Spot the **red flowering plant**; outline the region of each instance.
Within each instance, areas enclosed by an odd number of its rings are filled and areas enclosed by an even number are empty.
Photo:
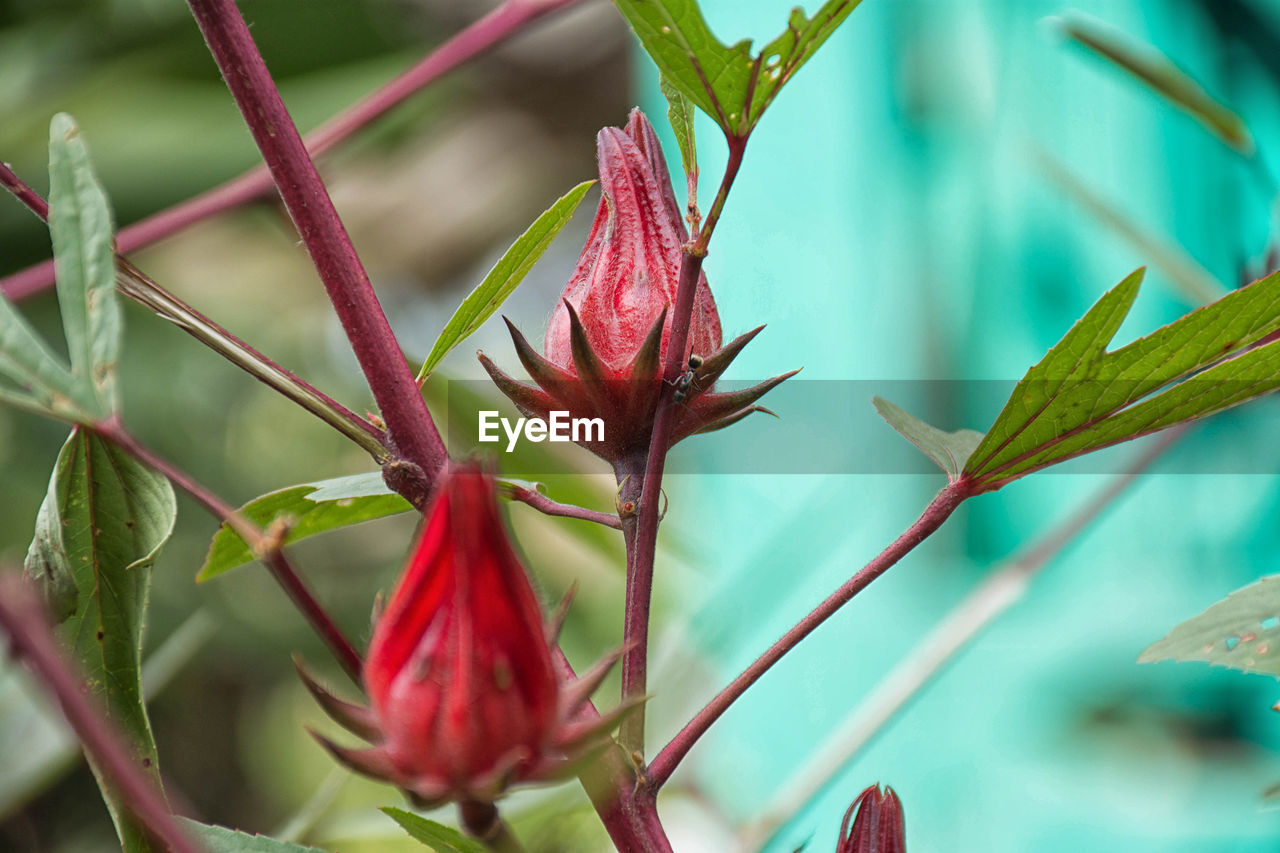
[[[876,784],[864,789],[852,803],[844,816],[835,853],[906,853],[904,816],[901,802],[894,790],[886,786],[883,790]]]
[[[371,705],[366,709],[337,699],[299,668],[308,688],[335,720],[374,745],[366,750],[347,749],[317,734],[319,741],[340,761],[358,772],[396,784],[424,807],[450,801],[490,802],[513,783],[562,779],[582,757],[605,746],[608,732],[631,706],[622,704],[605,717],[586,710],[588,701],[618,657],[608,656],[581,678],[565,677],[552,652],[559,626],[544,622],[537,597],[500,519],[493,477],[474,465],[461,465],[442,475],[404,574],[377,620],[361,674]]]
[[[586,432],[579,443],[613,465],[621,478],[636,474],[649,450],[654,414],[662,396],[663,366],[668,355],[682,254],[689,237],[657,136],[642,111],[634,109],[625,129],[603,128],[596,139],[602,197],[579,262],[548,322],[543,355],[539,355],[511,320],[506,320],[519,360],[537,384],[536,389],[513,380],[482,352],[478,358],[498,386],[526,416],[546,419],[553,410],[567,411],[574,418],[600,418],[604,426],[602,434]],[[693,434],[718,430],[764,408],[753,403],[795,371],[741,390],[715,394],[713,386],[743,348],[764,328],[760,326],[722,346],[721,321],[705,275],[699,272],[686,341],[678,361],[688,369],[677,379],[676,410],[667,447]]]
[[[740,390],[725,390],[724,373],[761,326],[724,344],[720,316],[702,267],[752,133],[783,87],[857,6],[859,0],[827,0],[812,17],[795,9],[782,33],[753,54],[747,41],[724,45],[712,34],[693,0],[614,0],[658,68],[689,191],[680,205],[655,131],[640,110],[596,137],[601,196],[586,244],[550,317],[541,354],[507,321],[518,359],[534,384],[517,381],[481,354],[489,376],[529,419],[561,411],[605,425],[580,443],[613,465],[619,487],[615,512],[556,502],[535,485],[500,480],[497,468],[451,459],[422,390],[434,367],[497,310],[569,218],[588,188],[581,184],[535,221],[448,320],[416,378],[311,158],[463,61],[578,0],[509,0],[307,142],[297,131],[234,0],[187,0],[195,19],[268,166],[118,233],[75,122],[59,114],[50,126],[48,202],[1,162],[0,182],[49,226],[56,261],[15,273],[2,283],[6,297],[31,296],[56,283],[66,345],[48,343],[8,298],[0,299],[0,401],[72,426],[38,511],[25,562],[26,587],[0,577],[0,625],[16,655],[47,685],[82,742],[125,853],[285,848],[175,817],[163,791],[141,672],[151,567],[174,526],[176,485],[219,521],[200,579],[260,561],[368,702],[341,700],[299,667],[305,685],[330,717],[367,743],[360,747],[317,737],[341,764],[400,789],[420,809],[456,803],[467,838],[418,814],[388,810],[413,836],[439,849],[521,851],[497,804],[512,788],[577,776],[614,847],[624,853],[672,851],[658,797],[696,743],[782,657],[935,531],[967,500],[1075,456],[1192,421],[1280,388],[1280,275],[1270,275],[1121,348],[1107,349],[1137,294],[1140,270],[1109,291],[1022,380],[987,433],[939,430],[882,399],[874,402],[885,419],[940,466],[947,480],[916,520],[719,690],[658,750],[645,744],[650,614],[667,453],[675,443],[765,410],[757,402],[790,372]],[[134,437],[120,408],[121,294],[141,303],[366,451],[377,471],[272,491],[238,508]],[[125,255],[196,220],[279,191],[365,377],[377,413],[362,417],[155,283]],[[625,597],[612,653],[577,677],[559,646],[559,616],[548,620],[497,506],[498,492],[536,510],[621,531],[625,553]],[[409,510],[423,518],[408,560],[363,654],[295,565],[290,546],[306,536]],[[860,718],[856,739],[839,738],[760,827],[781,828],[953,652],[1014,600],[1030,575],[1084,526],[1075,518],[948,621]],[[903,853],[902,807],[894,791],[872,786],[848,808],[836,849],[841,853]],[[1171,636],[1163,652],[1255,668],[1264,655],[1267,605],[1223,645],[1200,634]],[[717,190],[706,210],[699,206],[694,110],[705,112],[724,135],[728,158]],[[32,791],[68,763],[60,744],[28,774]],[[602,714],[590,698],[617,663],[621,689]],[[1194,95],[1187,109],[1204,109],[1201,89],[1179,83],[1162,91]],[[343,564],[347,583],[365,583],[367,565]],[[1205,120],[1241,145],[1218,110]],[[30,585],[44,593],[45,608],[32,607]],[[355,597],[378,600],[371,581]],[[1175,430],[1134,471],[1177,437]],[[66,622],[56,635],[45,616]]]

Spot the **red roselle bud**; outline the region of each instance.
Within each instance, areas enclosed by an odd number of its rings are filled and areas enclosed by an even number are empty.
[[[618,656],[611,656],[575,682],[563,683],[557,676],[551,654],[552,631],[544,624],[537,598],[499,516],[492,477],[475,467],[464,466],[449,473],[441,482],[406,570],[376,624],[362,675],[372,707],[364,708],[337,700],[303,673],[305,683],[334,719],[375,745],[369,750],[351,750],[318,738],[337,759],[359,772],[394,783],[424,806],[451,800],[491,801],[511,783],[555,779],[585,750],[598,745],[627,708],[594,720],[581,719],[586,701]]]
[[[572,353],[570,307],[575,310],[596,357],[614,372],[626,369],[659,319],[676,298],[682,246],[689,238],[657,136],[645,116],[636,108],[631,114],[625,131],[607,126],[598,133],[597,150],[602,196],[587,243],[548,325],[544,349],[547,360],[571,373],[577,372]],[[722,347],[721,323],[705,274],[700,274],[684,360],[691,354],[707,355]],[[659,349],[665,358],[672,319],[666,315]]]
[[[552,315],[546,334],[545,356],[537,354],[521,333],[507,320],[518,356],[538,388],[516,382],[482,353],[479,358],[495,382],[526,416],[546,419],[551,411],[566,411],[576,418],[600,418],[604,423],[603,441],[594,432],[581,444],[612,463],[645,455],[659,398],[681,261],[681,246],[689,239],[655,132],[639,109],[632,111],[626,129],[604,128],[597,139],[602,198],[589,236],[574,273]],[[770,389],[793,374],[785,374],[740,392],[712,394],[712,385],[762,326],[723,346],[718,313],[705,276],[699,276],[687,348],[681,359],[690,365],[675,393],[680,409],[673,422],[672,444],[690,435],[726,427],[754,411],[768,411],[753,404]]]
[[[865,789],[853,802],[844,816],[836,853],[905,853],[905,827],[902,805],[895,791],[887,785],[881,794],[880,786],[876,784]]]

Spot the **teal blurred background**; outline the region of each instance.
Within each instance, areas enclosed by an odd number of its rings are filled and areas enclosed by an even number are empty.
[[[1056,35],[1045,19],[1078,9],[1164,51],[1245,116],[1266,160],[1280,159],[1280,4],[1259,0],[867,0],[786,89],[756,132],[706,265],[727,334],[769,323],[733,368],[744,379],[804,366],[806,380],[1017,379],[1104,290],[1143,263],[1152,271],[1122,338],[1143,334],[1192,307],[1165,267],[1077,201],[1083,189],[1109,200],[1131,223],[1190,254],[1207,278],[1233,287],[1268,247],[1274,186],[1186,115]],[[1280,849],[1280,818],[1262,807],[1262,791],[1280,778],[1280,691],[1270,680],[1191,665],[1137,666],[1140,650],[1229,592],[1276,570],[1275,476],[1161,473],[1158,465],[1036,581],[1029,594],[778,834],[768,851],[831,851],[845,806],[868,783],[891,783],[904,799],[912,851],[1268,851]],[[324,174],[411,357],[421,358],[448,315],[517,233],[566,188],[594,173],[594,132],[639,102],[659,126],[665,109],[651,71],[609,4],[594,0],[461,71],[324,160]],[[215,524],[181,497],[179,530],[157,565],[149,650],[174,637],[183,664],[152,703],[163,770],[186,814],[259,832],[275,831],[314,804],[298,838],[343,852],[415,849],[373,807],[397,802],[392,791],[337,775],[300,728],[320,721],[288,665],[294,650],[325,671],[326,657],[258,566],[197,587],[192,580]],[[659,575],[651,740],[660,744],[727,679],[903,529],[940,485],[941,476],[723,476],[674,480]],[[679,851],[734,850],[735,830],[764,814],[871,686],[987,572],[1100,489],[1105,476],[1043,474],[977,500],[780,664],[729,712],[677,776],[662,806]],[[40,189],[49,116],[64,109],[78,118],[124,224],[252,165],[255,151],[180,1],[8,2],[0,6],[0,156]],[[130,306],[124,378],[127,419],[144,439],[237,502],[292,483],[369,469],[360,453],[164,324]],[[265,206],[209,221],[136,257],[156,279],[359,411],[370,404],[340,331],[282,213]],[[300,125],[310,128],[392,75],[488,7],[435,0],[245,0],[241,5]],[[111,827],[85,768],[15,770],[54,736],[28,713],[21,676],[0,674],[0,850],[110,850]],[[567,637],[571,660],[585,663],[618,642],[622,551],[614,541],[515,506],[511,520],[548,602],[582,581]],[[391,584],[414,525],[405,516],[326,536],[296,548],[299,562],[347,627],[363,640],[374,591]],[[0,562],[21,562],[63,428],[0,411]],[[536,850],[594,850],[602,843],[579,791],[571,786],[512,798],[517,826]],[[536,342],[579,251],[591,213],[587,205],[504,309]],[[1204,425],[1185,441],[1200,460],[1273,435],[1275,405],[1264,401]],[[708,19],[723,41],[775,36],[789,7],[774,0],[705,0]],[[17,203],[0,203],[0,274],[47,256],[47,234]],[[614,489],[598,464],[570,451],[552,496],[608,508]],[[449,376],[476,378],[475,345],[506,366],[515,360],[501,323],[490,323],[446,363]],[[984,428],[996,411],[962,397],[940,401],[939,426]],[[724,148],[707,121],[699,125],[704,197],[713,191]],[[44,297],[26,307],[55,336],[56,305]],[[715,460],[713,437],[689,446]],[[1048,162],[1075,177],[1067,191]]]

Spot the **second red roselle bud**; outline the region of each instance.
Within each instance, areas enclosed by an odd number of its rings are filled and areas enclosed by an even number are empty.
[[[499,516],[493,478],[475,466],[461,466],[442,478],[405,572],[375,626],[362,676],[372,707],[364,708],[336,699],[303,673],[306,684],[332,718],[373,744],[371,749],[353,750],[319,739],[337,758],[356,771],[396,784],[423,806],[447,801],[491,801],[510,784],[559,778],[576,758],[599,746],[626,708],[600,718],[584,714],[584,704],[618,656],[610,656],[577,680],[562,681],[552,661],[553,629],[544,624],[536,595]]]
[[[905,826],[902,805],[895,791],[887,785],[881,793],[880,785],[876,784],[868,787],[854,800],[844,817],[835,853],[905,853]]]
[[[480,360],[498,386],[527,417],[547,420],[552,410],[603,423],[603,435],[588,429],[578,442],[617,467],[646,454],[661,390],[684,244],[689,238],[655,132],[640,110],[632,110],[626,129],[604,128],[596,138],[602,196],[590,234],[574,272],[553,312],[547,329],[544,354],[539,355],[509,320],[508,324],[519,359],[538,387],[518,383],[481,353]],[[792,373],[731,393],[712,393],[713,384],[762,326],[722,346],[720,318],[705,276],[699,276],[687,344],[680,360],[690,366],[673,393],[679,408],[673,419],[671,444],[691,435],[723,428],[755,411],[767,411],[753,403]]]

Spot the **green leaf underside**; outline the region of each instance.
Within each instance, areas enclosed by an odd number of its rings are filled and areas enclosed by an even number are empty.
[[[671,126],[681,152],[683,170],[687,177],[696,178],[698,173],[694,124],[694,113],[691,100],[679,90],[672,85],[665,75],[660,75],[659,81],[661,90],[668,102],[668,121]]]
[[[448,354],[481,326],[514,291],[572,217],[582,199],[595,181],[591,180],[577,185],[541,214],[511,246],[476,288],[466,297],[442,330],[418,374],[419,383],[425,380]]]
[[[786,30],[752,57],[750,38],[727,47],[711,32],[695,0],[615,0],[618,6],[663,76],[717,122],[731,137],[746,138],[783,86],[857,6],[862,0],[829,0],[809,19],[798,7],[792,10]]]
[[[199,842],[202,848],[212,853],[325,853],[318,848],[277,840],[268,836],[253,835],[219,826],[206,825],[186,818],[177,818],[189,836]]]
[[[466,836],[457,830],[395,807],[382,807],[382,811],[394,820],[412,837],[439,853],[486,853],[486,848],[477,841]]]
[[[1251,133],[1241,118],[1206,92],[1200,84],[1180,69],[1164,55],[1150,46],[1136,43],[1098,21],[1074,13],[1070,18],[1057,22],[1063,34],[1078,44],[1122,69],[1193,116],[1226,144],[1247,156],[1253,153],[1255,146]]]
[[[61,113],[53,118],[50,130],[50,229],[56,265],[57,289],[67,347],[71,357],[70,366],[46,344],[10,302],[0,294],[0,403],[74,422],[91,423],[110,415],[116,408],[115,377],[121,333],[121,313],[116,293],[112,219],[109,203],[92,170],[85,146],[72,119]]]
[[[963,475],[990,490],[1048,465],[1220,411],[1280,387],[1280,341],[1248,349],[1280,327],[1280,274],[1270,275],[1113,352],[1105,351],[1136,298],[1143,274],[1141,268],[1103,296],[1018,384],[1006,406],[966,464]]]
[[[1176,626],[1166,637],[1147,648],[1139,658],[1139,662],[1150,663],[1170,659],[1181,661],[1199,661],[1252,673],[1261,673],[1280,678],[1280,575],[1266,578],[1232,593],[1200,614]]]
[[[265,494],[240,507],[239,512],[247,519],[265,528],[278,518],[288,518],[291,523],[284,541],[288,544],[327,531],[411,510],[413,506],[400,495],[392,493],[383,486],[381,492],[376,492],[369,481],[351,482],[356,478],[344,477],[289,487]],[[256,559],[251,549],[231,528],[223,524],[214,536],[205,562],[197,576],[197,581],[205,581]],[[311,496],[319,490],[328,495],[327,500],[315,500]],[[353,489],[364,492],[362,496],[342,496]]]
[[[58,298],[73,373],[95,401],[97,416],[104,417],[116,409],[115,378],[119,353],[122,318],[115,288],[116,270],[111,209],[104,192],[96,181],[80,131],[70,117],[61,113],[52,120],[50,132],[50,229],[55,260]]]
[[[942,469],[951,483],[959,479],[965,463],[984,437],[983,433],[966,429],[950,432],[943,431],[919,419],[892,403],[880,397],[874,397],[873,402],[880,415],[899,433],[922,451]]]
[[[75,610],[60,629],[90,691],[101,699],[114,725],[129,738],[139,764],[159,783],[157,754],[143,698],[141,679],[141,650],[152,563],[172,531],[177,508],[169,481],[102,439],[76,427],[60,452],[26,563],[27,572],[66,603],[69,594]],[[110,785],[99,774],[99,782],[126,850],[153,850],[148,838],[128,820],[122,821],[120,803]]]
[[[386,486],[380,472],[369,472],[302,484],[265,494],[242,506],[238,512],[264,527],[281,516],[294,520],[285,541],[289,543],[320,533],[411,510],[412,504]],[[205,581],[256,559],[251,550],[229,527],[223,525],[214,536],[205,562],[197,576],[197,581]],[[507,498],[517,488],[546,493],[543,483],[496,477],[499,494]]]

